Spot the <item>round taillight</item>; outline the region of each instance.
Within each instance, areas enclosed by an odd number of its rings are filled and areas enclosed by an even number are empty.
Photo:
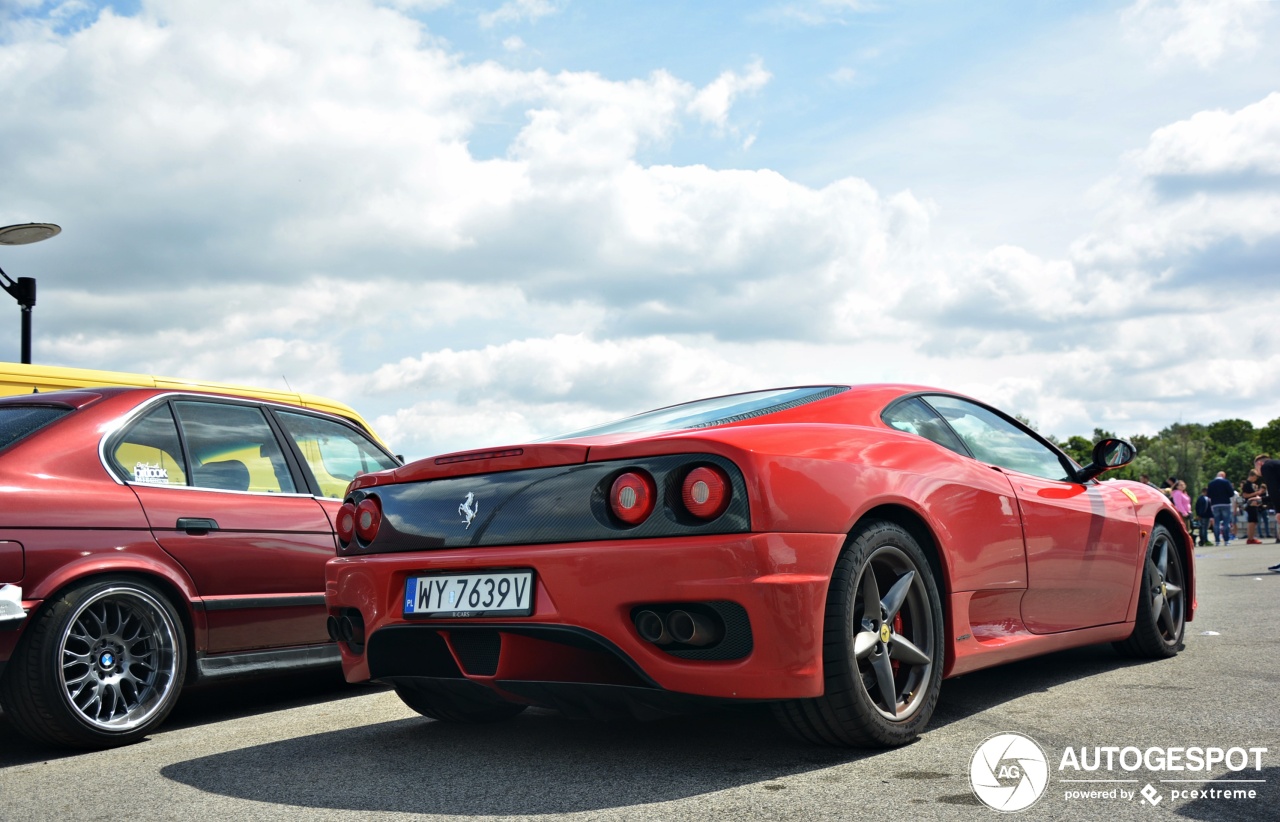
[[[368,497],[360,502],[355,509],[355,533],[363,543],[369,543],[374,539],[381,523],[382,513],[378,500],[374,497]]]
[[[724,472],[718,468],[709,466],[701,466],[689,472],[682,483],[681,496],[685,508],[694,516],[706,520],[713,519],[723,513],[730,499],[730,488],[728,478]]]
[[[350,502],[346,502],[340,507],[336,519],[336,531],[339,540],[344,546],[350,544],[355,535],[356,506]]]
[[[642,472],[632,471],[623,474],[616,479],[611,488],[609,497],[610,507],[615,516],[627,524],[634,525],[641,523],[652,513],[655,501],[655,491],[652,479]]]

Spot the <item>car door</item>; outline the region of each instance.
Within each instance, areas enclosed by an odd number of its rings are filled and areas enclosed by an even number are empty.
[[[280,442],[264,408],[256,403],[177,395],[152,406],[110,442],[109,453],[116,470],[137,494],[158,543],[186,569],[196,586],[207,623],[207,653],[216,653],[327,643],[324,603],[324,563],[335,554],[336,545],[330,520],[301,477],[296,461]]]
[[[1021,603],[1022,618],[1029,630],[1038,633],[1052,633],[1124,621],[1133,590],[1135,546],[1142,541],[1133,503],[1120,489],[1098,482],[1078,483],[1068,479],[1073,467],[1062,454],[1023,427],[988,408],[960,398],[931,394],[925,399],[941,414],[977,459],[1006,473],[1018,501],[1026,550],[1027,588]]]
[[[292,447],[303,470],[305,479],[332,522],[336,519],[347,486],[353,478],[360,474],[397,467],[401,463],[384,451],[362,432],[338,420],[298,411],[275,407],[270,411]]]

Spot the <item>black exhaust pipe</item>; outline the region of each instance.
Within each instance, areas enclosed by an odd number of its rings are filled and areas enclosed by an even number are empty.
[[[668,644],[673,641],[662,618],[652,610],[642,610],[635,615],[634,621],[638,632],[641,638],[654,644],[661,645]]]
[[[676,642],[697,647],[712,645],[720,641],[723,635],[723,628],[717,621],[698,613],[681,610],[673,610],[668,615],[666,622],[667,631]]]

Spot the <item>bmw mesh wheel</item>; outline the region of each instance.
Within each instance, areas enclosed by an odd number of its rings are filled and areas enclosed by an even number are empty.
[[[164,721],[176,702],[185,677],[186,645],[179,617],[165,596],[144,581],[129,579],[103,579],[82,584],[47,602],[33,617],[7,669],[0,690],[6,712],[20,732],[34,740],[61,746],[96,748],[118,746],[139,740]]]

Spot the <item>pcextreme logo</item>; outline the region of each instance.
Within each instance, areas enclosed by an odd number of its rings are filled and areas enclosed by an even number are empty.
[[[1102,746],[1068,747],[1058,757],[1055,778],[1064,801],[1134,802],[1147,807],[1157,807],[1165,800],[1255,801],[1266,781],[1262,776],[1265,747],[1174,746],[1170,747]],[[983,804],[999,812],[1012,813],[1030,808],[1048,792],[1051,768],[1043,747],[1027,736],[1012,731],[991,736],[977,747],[970,762],[970,780],[973,793]]]

